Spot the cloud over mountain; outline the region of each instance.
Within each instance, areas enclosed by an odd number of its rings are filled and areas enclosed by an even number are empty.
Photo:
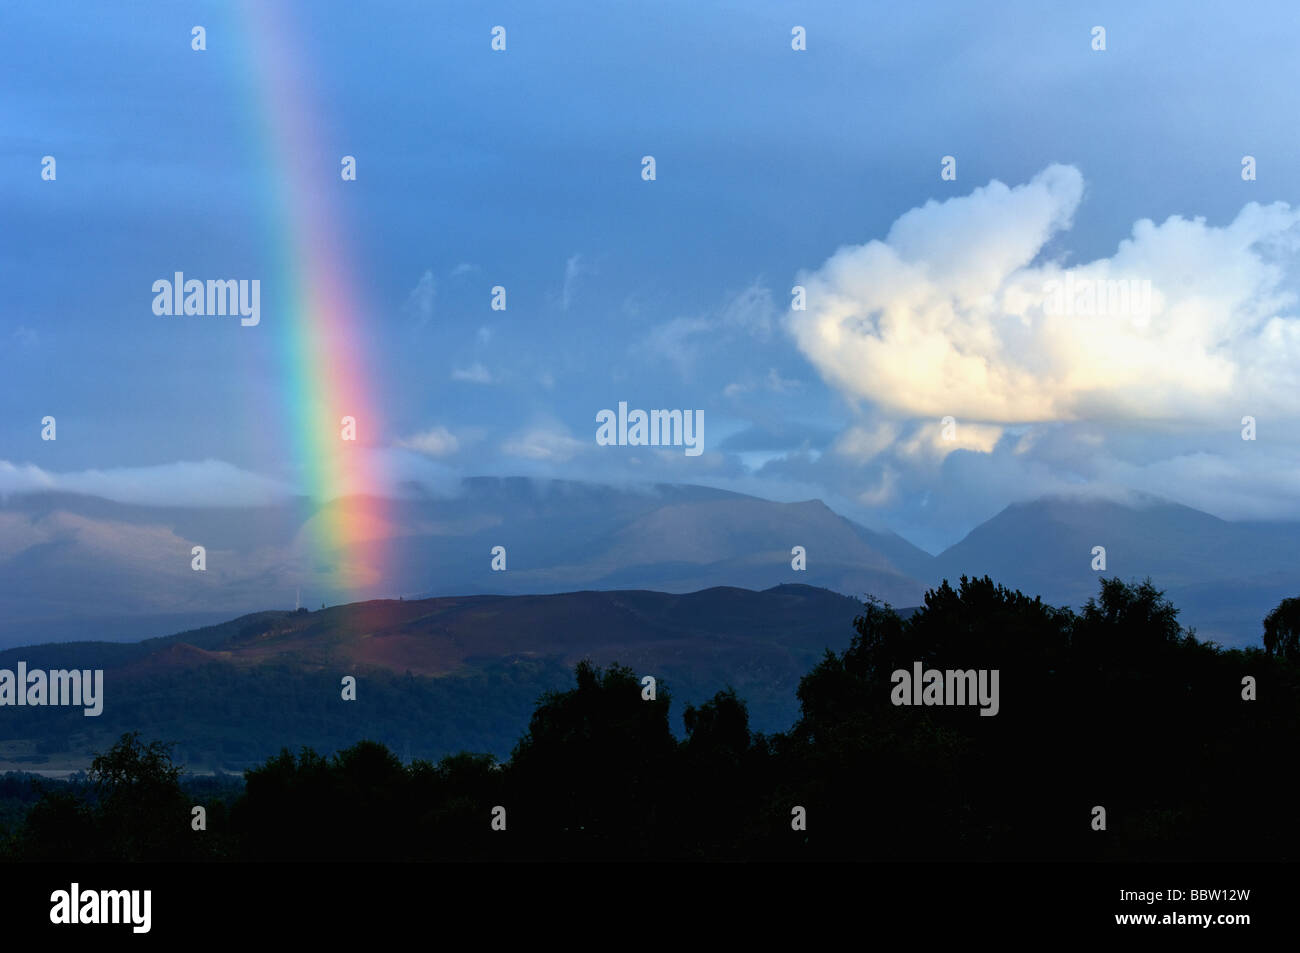
[[[853,417],[828,456],[801,465],[801,474],[867,506],[890,509],[921,538],[953,540],[949,529],[973,508],[989,512],[1018,499],[1086,487],[1091,495],[1121,500],[1133,490],[1159,494],[1228,518],[1296,518],[1300,509],[1300,433],[1286,423],[1300,413],[1300,207],[1248,203],[1224,226],[1200,218],[1139,219],[1111,256],[1072,265],[1064,248],[1086,191],[1083,176],[1074,166],[1051,165],[1022,185],[994,181],[963,196],[927,203],[901,215],[883,238],[842,248],[795,280],[807,288],[807,311],[789,311],[786,325],[799,351],[851,406]],[[1258,421],[1258,440],[1241,440],[1244,416]],[[945,434],[943,418],[956,421]]]
[[[292,496],[292,489],[276,480],[243,470],[224,461],[208,460],[198,462],[186,461],[150,466],[97,469],[58,473],[30,464],[16,464],[0,459],[0,495],[48,492],[64,492],[99,497],[121,503],[163,506],[258,506],[284,501]]]

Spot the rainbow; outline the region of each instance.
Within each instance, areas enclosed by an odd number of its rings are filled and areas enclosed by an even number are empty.
[[[339,176],[341,156],[323,143],[314,119],[320,115],[310,95],[308,62],[294,42],[304,34],[265,0],[243,0],[244,28],[248,49],[243,71],[251,88],[264,173],[262,205],[268,220],[275,280],[279,314],[269,316],[278,336],[284,377],[272,399],[283,406],[292,465],[307,497],[318,507],[298,541],[314,570],[309,581],[325,587],[331,596],[384,595],[388,564],[382,541],[391,535],[378,452],[368,450],[382,425],[370,371],[368,311],[360,304],[350,256],[341,245],[334,190],[349,187]],[[356,441],[342,440],[344,416],[356,420]]]

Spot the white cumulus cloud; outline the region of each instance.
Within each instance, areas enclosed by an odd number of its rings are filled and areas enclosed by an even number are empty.
[[[1054,165],[1014,188],[995,181],[966,196],[916,207],[898,218],[884,239],[842,248],[798,281],[807,288],[807,311],[790,313],[787,323],[799,348],[829,383],[845,394],[898,417],[953,417],[993,424],[1097,419],[1169,424],[1229,420],[1242,407],[1289,412],[1300,410],[1300,325],[1291,288],[1300,276],[1300,211],[1283,203],[1247,205],[1227,226],[1210,226],[1203,218],[1138,221],[1112,257],[1074,266],[1042,259],[1048,240],[1069,229],[1085,190],[1082,174],[1072,166]],[[1102,288],[1099,282],[1150,282],[1150,308],[1105,309],[1078,293],[1063,310],[1059,290],[1068,281],[1072,289]],[[983,431],[977,443],[982,450],[992,431]]]
[[[443,457],[453,455],[458,451],[460,444],[456,436],[443,426],[437,426],[428,430],[397,441],[398,446],[415,451],[430,457]]]
[[[535,461],[554,462],[566,462],[589,446],[561,429],[547,426],[538,426],[520,432],[506,439],[501,448],[506,455]]]

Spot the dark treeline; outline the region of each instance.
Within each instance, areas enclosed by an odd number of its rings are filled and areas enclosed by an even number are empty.
[[[750,730],[744,701],[728,689],[684,712],[685,738],[670,731],[667,685],[646,701],[639,677],[626,667],[577,666],[575,688],[543,695],[508,763],[472,753],[406,765],[385,746],[364,740],[326,759],[309,749],[284,753],[247,772],[242,793],[216,783],[203,801],[183,786],[164,744],[129,735],[96,761],[84,785],[45,792],[3,842],[10,859],[487,860],[516,859],[1039,859],[1084,860],[1298,859],[1300,822],[1286,806],[1300,712],[1300,600],[1286,600],[1264,621],[1264,649],[1224,650],[1180,629],[1175,608],[1151,585],[1102,580],[1100,594],[1076,614],[978,578],[928,592],[925,607],[906,621],[880,603],[866,603],[848,650],[827,655],[799,684],[801,716],[789,732],[765,736]],[[895,706],[891,674],[918,662],[926,669],[999,670],[998,715],[981,717],[979,706]],[[191,829],[195,803],[206,808],[206,831]],[[505,831],[492,829],[497,807],[504,808]],[[1105,808],[1105,830],[1096,830],[1095,807]],[[806,829],[794,829],[797,807],[806,815]]]
[[[122,733],[140,728],[145,736],[184,739],[171,753],[178,762],[237,773],[259,764],[283,745],[287,734],[324,751],[336,751],[357,741],[357,714],[339,704],[338,674],[277,663],[244,667],[211,663],[169,671],[155,671],[147,678],[121,683],[110,708],[97,718],[85,718],[80,708],[24,707],[6,710],[6,729],[12,736],[35,740],[35,754],[10,759],[39,767],[61,752],[90,752],[106,750]],[[429,758],[464,748],[508,752],[539,694],[571,679],[571,671],[555,659],[488,659],[455,676],[431,679],[372,669],[365,672],[364,710],[389,744],[403,754]],[[206,699],[224,699],[221,706],[202,705]]]

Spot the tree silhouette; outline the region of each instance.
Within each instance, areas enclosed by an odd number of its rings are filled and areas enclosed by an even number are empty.
[[[72,792],[45,788],[40,799],[32,806],[15,846],[17,856],[26,860],[49,861],[82,861],[102,859],[103,851],[100,835],[91,812],[82,799]]]
[[[613,665],[604,671],[585,660],[576,665],[576,689],[544,694],[526,733],[513,752],[511,772],[512,790],[527,790],[519,809],[525,830],[550,843],[555,851],[577,857],[642,856],[649,853],[666,818],[663,808],[670,797],[676,743],[668,725],[669,693],[664,685],[658,685],[655,700],[643,700],[641,682],[629,667]]]
[[[1268,656],[1279,656],[1293,662],[1300,659],[1300,597],[1284,598],[1263,620],[1264,631],[1263,642]]]
[[[182,770],[171,762],[170,744],[160,741],[141,743],[138,731],[123,735],[111,749],[95,758],[88,775],[96,795],[95,822],[108,855],[115,859],[131,861],[179,859],[188,855],[194,846],[188,804],[179,782]]]
[[[543,693],[509,763],[470,753],[404,765],[385,745],[363,740],[325,758],[309,748],[280,754],[246,773],[244,792],[228,815],[228,840],[190,832],[185,797],[167,745],[128,734],[95,761],[87,784],[45,788],[10,851],[23,859],[143,860],[198,856],[267,860],[720,859],[907,859],[1114,860],[1300,859],[1300,813],[1258,811],[1258,791],[1287,791],[1293,769],[1285,755],[1300,734],[1300,598],[1286,599],[1265,619],[1265,649],[1225,650],[1180,629],[1176,608],[1151,584],[1107,579],[1078,614],[978,577],[927,591],[924,605],[906,620],[879,601],[865,604],[847,649],[826,655],[799,683],[800,718],[788,732],[767,736],[750,731],[746,703],[730,687],[683,711],[684,740],[670,733],[667,687],[649,700],[632,668],[578,663],[573,689]],[[918,662],[924,670],[999,672],[999,714],[986,718],[979,698],[960,704],[899,704],[892,690],[896,670],[911,673]],[[1095,803],[1108,809],[1107,836],[1097,836],[1088,823]],[[795,807],[806,810],[807,829],[790,823]],[[490,826],[498,807],[506,809],[507,828]]]

